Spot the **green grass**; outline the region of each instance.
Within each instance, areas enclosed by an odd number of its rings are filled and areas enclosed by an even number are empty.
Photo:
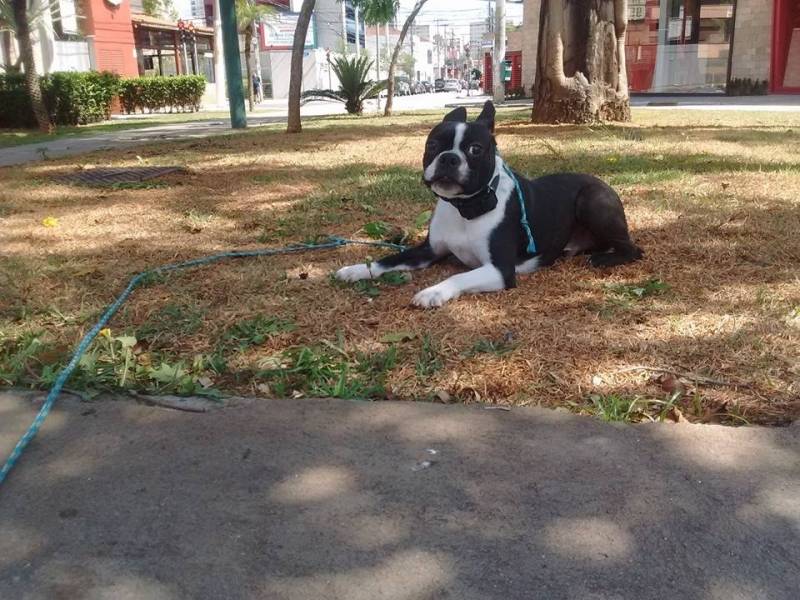
[[[83,137],[104,133],[139,129],[179,123],[206,120],[217,120],[230,117],[227,113],[218,112],[200,112],[198,113],[184,113],[162,114],[148,118],[144,117],[140,119],[132,118],[115,120],[81,126],[66,126],[58,127],[53,134],[46,134],[34,129],[0,129],[0,149],[29,144],[46,144],[51,141],[64,138]]]

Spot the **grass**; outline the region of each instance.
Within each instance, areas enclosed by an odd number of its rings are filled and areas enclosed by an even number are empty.
[[[501,110],[497,136],[502,154],[521,172],[589,171],[613,183],[621,194],[633,235],[646,252],[644,260],[606,272],[588,269],[582,256],[562,261],[553,268],[519,279],[518,288],[498,294],[466,296],[434,312],[411,309],[412,294],[462,269],[446,262],[426,270],[353,285],[332,281],[329,274],[342,265],[378,259],[385,251],[359,246],[313,253],[219,263],[183,273],[157,276],[136,292],[110,326],[110,337],[99,340],[70,387],[91,392],[120,388],[143,391],[424,399],[566,406],[582,413],[632,420],[683,418],[706,422],[786,423],[800,414],[800,279],[797,274],[800,246],[800,113],[634,110],[633,124],[598,127],[532,125],[523,110]],[[226,250],[286,245],[328,234],[411,242],[423,237],[433,203],[420,181],[420,157],[427,131],[441,114],[428,113],[381,118],[340,116],[310,120],[302,135],[287,136],[276,126],[223,137],[151,145],[0,170],[0,384],[46,387],[77,341],[133,274],[149,267]],[[142,163],[186,166],[187,172],[158,179],[158,187],[91,188],[54,183],[53,179],[88,163],[129,167]],[[678,385],[656,369],[665,369],[678,374]]]
[[[58,127],[54,133],[49,135],[34,129],[0,129],[0,149],[27,144],[45,144],[53,140],[126,130],[131,130],[199,120],[216,120],[222,118],[229,118],[229,114],[221,112],[217,113],[203,112],[199,113],[167,113],[149,117],[123,119],[78,126],[66,126]]]

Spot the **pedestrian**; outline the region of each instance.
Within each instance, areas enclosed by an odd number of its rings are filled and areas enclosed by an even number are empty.
[[[263,98],[262,93],[261,78],[259,72],[254,72],[252,75],[252,81],[254,96],[256,103],[261,102]]]

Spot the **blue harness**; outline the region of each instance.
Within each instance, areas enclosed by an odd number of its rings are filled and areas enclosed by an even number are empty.
[[[521,213],[521,224],[528,238],[527,252],[531,254],[536,254],[537,249],[527,216],[527,213],[522,190],[518,179],[510,168],[503,161],[503,167],[506,173],[514,182],[516,193],[519,202]]]

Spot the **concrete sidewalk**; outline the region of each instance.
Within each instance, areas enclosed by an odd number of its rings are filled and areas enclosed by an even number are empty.
[[[417,403],[358,403],[329,400],[241,400],[222,410],[197,415],[112,399],[85,405],[67,397],[58,403],[42,432],[0,491],[0,599],[149,599],[424,600],[678,599],[682,600],[797,599],[800,580],[800,428],[770,429],[680,425],[611,426],[596,420],[544,409],[486,410],[479,406],[447,406]],[[30,422],[36,407],[19,395],[0,394],[0,451],[3,457]]]

